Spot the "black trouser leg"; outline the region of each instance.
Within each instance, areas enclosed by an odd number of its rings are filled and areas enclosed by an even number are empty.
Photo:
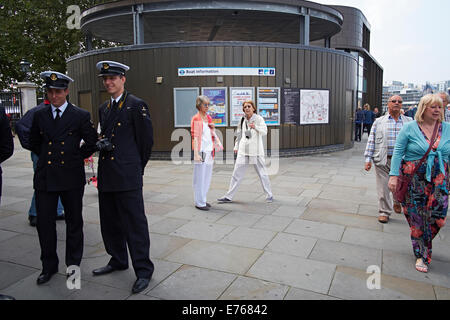
[[[124,269],[128,268],[128,255],[126,243],[126,235],[124,229],[122,217],[120,213],[118,212],[116,202],[116,193],[110,192],[99,192],[99,206],[100,218],[101,232],[106,251],[111,257],[109,265],[117,269]]]
[[[360,124],[355,124],[355,141],[360,141],[361,139],[361,135],[362,125]]]
[[[45,192],[36,190],[37,228],[41,250],[41,259],[43,267],[43,273],[53,273],[58,271],[58,264],[59,262],[56,249],[57,249],[56,217],[55,215],[58,199],[58,193],[54,192]]]
[[[142,188],[139,189],[125,192],[117,193],[116,202],[119,211],[123,218],[128,246],[135,273],[138,278],[151,278],[155,267],[150,259],[150,240],[147,219],[145,215],[145,211],[142,192]]]
[[[83,247],[84,243],[83,232],[82,201],[84,192],[84,187],[81,188],[63,192],[60,193],[62,203],[65,209],[66,231],[66,265],[68,266],[75,265],[80,266],[83,254]]]

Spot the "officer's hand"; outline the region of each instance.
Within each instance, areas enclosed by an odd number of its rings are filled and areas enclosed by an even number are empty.
[[[370,162],[366,162],[365,166],[365,170],[368,171],[370,171],[372,166],[372,163]]]
[[[398,182],[398,177],[396,176],[392,176],[389,178],[388,187],[390,190],[390,191],[394,193],[396,190]]]

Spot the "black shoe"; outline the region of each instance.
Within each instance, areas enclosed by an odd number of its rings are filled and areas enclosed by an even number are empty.
[[[116,268],[108,264],[104,267],[103,267],[93,270],[93,274],[94,276],[98,276],[108,274],[118,270],[125,270],[128,268],[124,268],[122,269]]]
[[[37,223],[37,217],[35,216],[29,216],[29,225],[33,227],[36,227]]]
[[[210,209],[210,207],[206,206],[202,207],[194,206],[198,209],[204,211],[209,211]]]
[[[229,199],[225,197],[221,198],[217,200],[219,203],[232,203],[232,200]]]
[[[56,272],[51,272],[45,273],[43,272],[38,278],[37,280],[37,284],[40,285],[47,283],[52,277]]]
[[[0,300],[15,300],[15,299],[14,297],[1,294],[0,295]]]
[[[65,214],[64,213],[61,215],[57,215],[56,220],[65,220]]]
[[[138,278],[134,284],[132,289],[132,293],[137,294],[135,293],[139,293],[146,289],[148,287],[150,280],[151,279],[142,278]]]
[[[209,208],[211,208],[211,204],[207,203],[206,202],[206,206]]]

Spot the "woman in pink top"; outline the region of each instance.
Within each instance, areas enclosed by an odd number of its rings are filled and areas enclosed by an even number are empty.
[[[196,209],[207,211],[210,210],[211,206],[206,200],[212,176],[213,162],[215,151],[223,149],[221,144],[215,132],[215,127],[212,119],[207,113],[210,102],[208,97],[204,96],[199,96],[196,101],[196,106],[198,113],[194,115],[191,121],[191,126],[192,148],[194,152],[194,168],[193,177],[194,199]]]

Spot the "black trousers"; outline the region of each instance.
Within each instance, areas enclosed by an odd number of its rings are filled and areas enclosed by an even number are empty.
[[[368,136],[370,136],[371,128],[372,128],[372,124],[364,124],[363,127],[363,132],[367,129]]]
[[[109,265],[117,269],[128,269],[128,259],[127,244],[129,250],[133,266],[135,273],[138,278],[151,278],[155,267],[150,259],[150,240],[147,219],[145,215],[145,211],[142,192],[142,188],[136,190],[120,192],[99,192],[99,204],[101,231],[106,250],[111,257]]]
[[[67,266],[75,265],[80,266],[83,253],[83,244],[84,246],[83,236],[82,199],[84,194],[84,187],[76,189],[57,192],[49,192],[36,190],[37,228],[41,250],[41,259],[43,266],[43,272],[58,272],[57,242],[56,221],[56,215],[58,199],[60,197],[64,207],[66,224],[66,252],[65,261]]]
[[[362,129],[362,125],[361,123],[359,124],[355,124],[355,141],[361,141],[361,133]]]

